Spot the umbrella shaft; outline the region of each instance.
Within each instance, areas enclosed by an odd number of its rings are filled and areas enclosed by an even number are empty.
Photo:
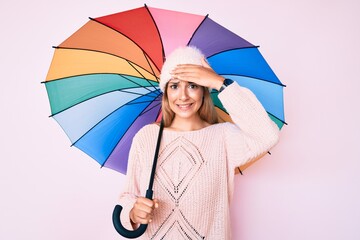
[[[154,156],[153,164],[151,173],[150,177],[148,191],[147,189],[146,195],[147,199],[148,194],[151,194],[151,196],[152,197],[148,199],[152,199],[153,191],[152,192],[154,179],[157,163],[159,151],[162,136],[163,128],[164,130],[164,125],[163,120],[161,120],[160,124],[159,135],[158,133],[157,143]],[[150,192],[151,190],[151,193]]]

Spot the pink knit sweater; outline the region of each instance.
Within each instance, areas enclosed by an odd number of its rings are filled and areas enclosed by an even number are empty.
[[[277,126],[268,116],[262,106],[251,91],[234,83],[219,94],[219,98],[223,105],[229,113],[234,123],[219,123],[196,131],[180,132],[164,129],[159,156],[154,185],[154,198],[159,199],[159,207],[154,212],[153,220],[148,226],[147,231],[138,239],[207,239],[212,240],[231,239],[229,207],[233,192],[234,169],[248,162],[267,151],[277,143],[279,136],[279,130]],[[155,124],[144,126],[133,139],[128,165],[127,182],[124,193],[120,196],[120,204],[124,208],[121,214],[121,220],[126,228],[132,229],[129,218],[129,212],[133,206],[137,196],[144,196],[148,186],[159,126]]]

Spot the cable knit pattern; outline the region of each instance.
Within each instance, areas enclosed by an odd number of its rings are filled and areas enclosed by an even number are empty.
[[[277,126],[269,117],[253,93],[234,82],[218,95],[223,105],[229,113],[234,123],[219,123],[196,131],[180,132],[164,129],[160,150],[154,185],[154,198],[159,199],[159,208],[154,211],[153,221],[149,224],[146,232],[138,239],[207,239],[212,240],[231,239],[230,220],[229,208],[233,193],[234,169],[268,151],[277,143],[279,136],[279,130]],[[134,138],[130,153],[126,186],[125,191],[120,198],[120,203],[124,209],[121,217],[122,223],[131,230],[129,215],[137,196],[143,196],[147,190],[159,127],[155,124],[150,124],[141,129]]]

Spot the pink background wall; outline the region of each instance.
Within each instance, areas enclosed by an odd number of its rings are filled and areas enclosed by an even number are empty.
[[[253,240],[275,239],[284,240],[325,239],[329,240],[342,239],[351,240],[360,239],[360,173],[359,115],[360,89],[360,51],[359,2],[354,0],[332,1],[311,0],[297,1],[276,0],[230,1],[179,1],[160,0],[146,2],[150,6],[203,14],[209,13],[212,18],[257,45],[284,84],[288,86],[285,90],[286,119],[289,124],[281,132],[281,141],[273,150],[271,156],[267,156],[247,170],[244,175],[236,178],[237,185],[233,208],[234,239]],[[98,165],[77,149],[69,147],[70,143],[55,121],[47,117],[50,113],[45,87],[40,82],[44,80],[53,54],[52,46],[59,44],[74,31],[86,22],[88,17],[96,17],[144,5],[144,1],[124,0],[87,1],[83,0],[35,1],[10,1],[1,4],[1,48],[0,127],[0,194],[0,239],[50,239],[54,240],[75,239],[121,239],[112,227],[110,218],[125,177],[109,169],[99,169]]]

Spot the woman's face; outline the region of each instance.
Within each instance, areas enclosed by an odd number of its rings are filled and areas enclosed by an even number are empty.
[[[171,109],[175,114],[175,118],[190,119],[194,117],[198,117],[198,111],[202,105],[203,99],[204,89],[203,87],[191,82],[183,81],[176,79],[172,79],[174,80],[170,80],[167,86],[167,94],[169,105]]]

